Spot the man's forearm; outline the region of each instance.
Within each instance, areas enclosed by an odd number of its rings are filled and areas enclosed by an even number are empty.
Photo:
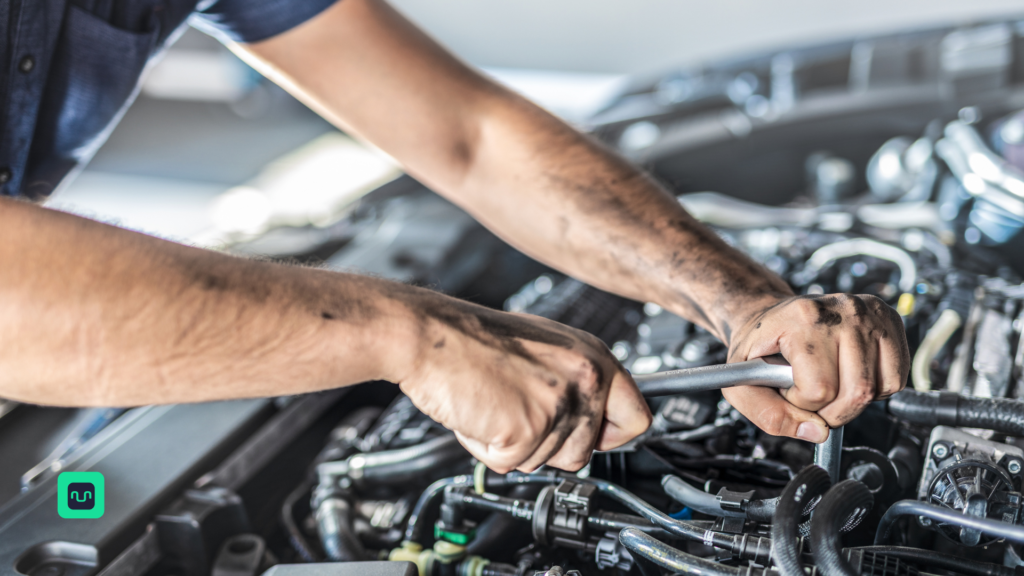
[[[788,291],[780,281],[694,222],[671,196],[615,154],[582,135],[538,106],[485,78],[458,62],[383,2],[376,0],[345,0],[302,27],[266,41],[237,49],[250,63],[279,82],[337,124],[368,139],[400,160],[409,172],[460,205],[509,242],[533,256],[594,285],[636,299],[654,301],[699,322],[727,341],[737,317],[756,307],[759,294]]]
[[[509,95],[493,104],[494,112],[484,116],[480,139],[468,178],[450,193],[481,220],[513,244],[541,260],[595,286],[639,300],[656,302],[707,327],[728,343],[735,323],[791,291],[781,280],[726,243],[687,214],[674,197],[615,154],[517,96]]]
[[[247,260],[183,246],[19,202],[0,199],[0,381],[0,397],[47,404],[128,405],[288,394],[390,377],[384,350],[396,351],[410,342],[399,326],[409,318],[407,309],[381,293],[391,284],[374,279]]]

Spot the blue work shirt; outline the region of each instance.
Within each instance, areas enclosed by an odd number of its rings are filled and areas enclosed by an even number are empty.
[[[0,63],[7,62],[7,67],[0,67],[0,194],[38,200],[48,197],[63,179],[85,165],[105,140],[138,92],[139,80],[148,63],[190,23],[227,41],[256,42],[284,32],[320,13],[337,0],[0,0],[0,30],[6,35],[0,45]]]

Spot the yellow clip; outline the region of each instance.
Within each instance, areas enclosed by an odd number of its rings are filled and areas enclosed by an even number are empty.
[[[913,294],[909,293],[902,293],[899,298],[897,303],[896,310],[900,316],[905,317],[909,316],[913,313],[915,304],[915,298]]]

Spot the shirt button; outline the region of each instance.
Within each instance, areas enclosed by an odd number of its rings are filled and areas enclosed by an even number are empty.
[[[3,167],[5,168],[0,168],[0,185],[7,183],[12,178],[12,174],[9,168]]]
[[[18,66],[20,71],[23,73],[29,73],[34,69],[35,63],[33,56],[29,55],[25,55],[20,61]]]

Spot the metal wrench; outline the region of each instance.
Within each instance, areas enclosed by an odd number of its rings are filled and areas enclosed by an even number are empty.
[[[632,376],[644,397],[652,397],[700,392],[746,385],[762,386],[780,389],[788,389],[794,385],[792,368],[779,354],[738,363],[706,366],[651,374]]]
[[[781,355],[777,354],[743,362],[686,369],[634,376],[636,384],[645,398],[717,390],[737,386],[751,385],[787,389],[794,386],[792,367]],[[831,431],[828,439],[822,444],[816,445],[814,462],[827,470],[834,482],[838,481],[843,432],[841,427]],[[619,449],[632,450],[646,434]]]

